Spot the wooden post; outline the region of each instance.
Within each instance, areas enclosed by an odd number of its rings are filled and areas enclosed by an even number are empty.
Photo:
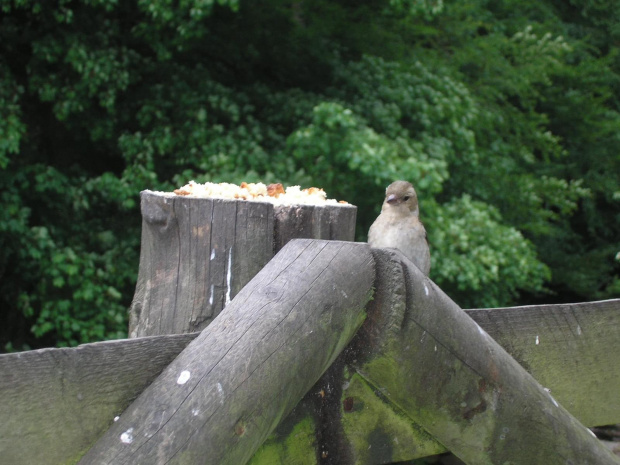
[[[373,250],[377,272],[376,293],[368,311],[368,320],[360,332],[361,350],[366,352],[366,359],[361,358],[355,365],[359,374],[391,403],[398,406],[401,412],[422,426],[442,444],[465,462],[472,465],[497,464],[619,464],[620,460],[602,445],[592,433],[559,404],[550,391],[546,390],[473,320],[401,254],[393,250]],[[356,462],[364,463],[363,457],[356,457]]]
[[[245,463],[270,433],[320,377],[351,339],[365,318],[364,307],[371,295],[374,278],[373,259],[367,244],[336,241],[297,240],[289,243],[248,284],[217,317],[163,372],[122,415],[119,419],[83,458],[80,464],[189,464],[199,463],[236,465]]]
[[[349,241],[354,241],[355,235],[356,207],[347,204],[343,205],[336,205],[318,206],[310,205],[282,206],[275,206],[274,254],[276,253],[292,239],[303,238]]]
[[[356,207],[351,205],[299,206],[278,206],[265,202],[208,198],[197,198],[148,191],[141,192],[142,232],[140,264],[135,294],[130,309],[129,337],[194,332],[205,328],[234,297],[291,238],[308,238],[353,241],[355,230]]]

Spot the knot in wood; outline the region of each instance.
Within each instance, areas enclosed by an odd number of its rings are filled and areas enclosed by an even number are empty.
[[[279,286],[269,285],[262,289],[261,294],[263,294],[267,299],[271,300],[275,300],[281,296],[284,287],[283,286]]]
[[[246,427],[244,422],[241,420],[239,420],[236,424],[234,428],[234,433],[238,436],[242,436],[244,435],[246,431]]]

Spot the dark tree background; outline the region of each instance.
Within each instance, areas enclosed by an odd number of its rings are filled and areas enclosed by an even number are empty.
[[[395,179],[408,179],[417,187],[434,257],[431,277],[463,307],[597,300],[620,296],[620,57],[620,6],[615,0],[521,0],[450,2],[440,0],[306,1],[189,1],[18,0],[2,2],[0,21],[0,347],[7,351],[125,337],[127,312],[137,276],[140,230],[139,192],[144,189],[170,190],[189,181],[261,181],[324,187],[329,195],[358,205],[358,239],[362,241],[380,206],[385,186]]]

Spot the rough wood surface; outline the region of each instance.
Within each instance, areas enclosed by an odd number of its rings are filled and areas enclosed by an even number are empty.
[[[572,304],[470,310],[466,313],[471,317],[510,354],[542,385],[550,391],[554,398],[586,426],[595,426],[620,423],[620,299],[606,301]]]
[[[18,465],[74,463],[108,428],[123,411],[179,353],[197,334],[186,334],[94,343],[68,349],[47,349],[0,355],[0,463]]]
[[[612,454],[547,391],[475,322],[399,252],[387,250],[373,250],[377,272],[376,295],[368,310],[368,319],[361,333],[368,359],[356,363],[358,373],[391,403],[424,428],[448,449],[468,464],[476,465],[509,463],[514,464],[619,464],[620,460]],[[363,457],[357,457],[356,462],[365,463]]]
[[[113,421],[187,344],[196,334],[111,341],[85,345],[71,349],[47,349],[0,356],[0,462],[15,465],[68,463],[77,458],[111,425]],[[588,426],[620,422],[620,397],[616,395],[620,370],[617,360],[620,326],[620,300],[577,304],[473,310],[466,311],[551,393],[555,400]],[[334,418],[341,421],[354,456],[366,463],[388,463],[392,461],[408,460],[445,450],[421,430],[413,417],[405,415],[399,404],[390,401],[389,391],[382,391],[362,376],[350,371],[341,384],[345,387],[338,402],[343,408]],[[312,436],[319,426],[311,410],[319,393],[310,391],[308,396],[313,402],[296,407],[304,412],[303,418],[283,421],[272,437],[252,460],[253,465],[271,464],[275,455],[284,463],[293,463],[301,457],[316,456],[316,442]],[[376,350],[397,342],[405,320],[403,302],[407,295],[402,267],[396,267],[385,289],[385,263],[377,285],[377,302],[392,298],[394,312],[375,312],[358,336],[362,348]],[[434,371],[441,367],[433,356],[430,360]],[[301,437],[305,440],[301,449],[295,441]],[[331,458],[338,456],[334,450],[329,450]],[[325,390],[326,397],[332,394],[332,390]],[[418,298],[427,293],[420,291]]]
[[[131,337],[191,332],[204,328],[236,294],[273,256],[273,206],[266,203],[204,198],[193,198],[143,191],[141,195],[142,231],[140,266],[136,290],[130,310],[130,333]]]
[[[142,234],[140,264],[135,294],[130,309],[130,336],[134,337],[198,331],[207,326],[242,288],[260,271],[280,248],[293,238],[308,238],[352,241],[354,239],[356,206],[310,206],[274,207],[271,203],[209,198],[197,198],[147,191],[141,192]]]
[[[347,205],[327,206],[301,205],[289,207],[279,206],[275,208],[275,252],[279,251],[282,247],[292,239],[301,238],[309,238],[331,240],[353,241],[355,236],[356,207],[346,204]]]
[[[298,240],[289,243],[233,300],[226,308],[164,371],[121,416],[79,463],[86,464],[131,464],[186,463],[241,464],[246,462],[280,421],[285,417],[328,367],[353,336],[365,317],[363,308],[370,297],[374,278],[371,253],[366,244],[330,241]]]
[[[184,335],[159,336],[88,344],[73,349],[49,349],[0,355],[0,398],[7,400],[0,403],[0,452],[12,465],[29,465],[34,463],[61,464],[81,455],[109,426],[115,416],[120,414],[161,371],[198,333]],[[555,399],[587,426],[620,422],[620,399],[617,393],[619,367],[617,363],[620,325],[620,299],[608,301],[575,304],[476,310],[466,311],[544,386],[550,389]],[[353,373],[351,378],[345,379],[341,402],[349,407],[341,414],[346,435],[356,456],[369,455],[369,463],[386,463],[385,456],[397,461],[414,459],[446,450],[411,420],[406,419],[398,407],[393,405],[357,375]],[[290,418],[279,425],[273,436],[252,459],[252,464],[271,464],[274,456],[282,463],[295,463],[301,457],[316,456],[312,404],[306,402],[298,407],[306,414],[302,419]],[[566,329],[575,327],[575,321],[581,329],[567,336]],[[554,332],[563,336],[548,344]],[[535,333],[540,337],[538,346],[531,337]],[[307,396],[314,399],[319,394],[311,391]],[[305,441],[302,449],[296,441],[301,438]],[[546,363],[549,356],[554,363]],[[568,312],[570,316],[558,318]]]
[[[620,423],[620,398],[617,394],[620,366],[617,362],[620,342],[620,299],[615,300],[574,304],[469,310],[465,311],[502,345],[529,372],[550,391],[556,400],[587,426]],[[332,444],[326,445],[315,438],[296,440],[310,418],[292,419],[282,423],[252,459],[251,465],[269,465],[273,463],[297,463],[301,451],[305,451],[312,442],[333,461],[326,459],[321,463],[351,464],[351,453],[358,463],[381,464],[406,461],[448,451],[419,425],[403,413],[399,406],[388,401],[381,391],[367,382],[353,371],[347,371],[339,384],[346,386],[342,393],[325,390],[324,397],[337,395],[341,409],[332,411],[321,420],[329,422],[341,422],[344,429],[344,437],[330,437]],[[311,413],[321,387],[316,385],[296,409]],[[366,347],[368,339],[358,338],[356,345]],[[575,321],[579,326],[571,338],[567,333],[568,328],[575,328]],[[553,333],[555,342],[542,346],[542,340],[550,341]],[[539,336],[539,345],[530,337],[534,332]],[[369,321],[364,328],[366,332],[371,325]]]

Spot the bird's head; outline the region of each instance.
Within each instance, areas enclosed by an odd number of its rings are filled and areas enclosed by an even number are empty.
[[[386,197],[383,205],[383,209],[389,208],[406,209],[417,216],[419,215],[418,200],[416,192],[411,183],[404,181],[395,181],[386,188]]]

